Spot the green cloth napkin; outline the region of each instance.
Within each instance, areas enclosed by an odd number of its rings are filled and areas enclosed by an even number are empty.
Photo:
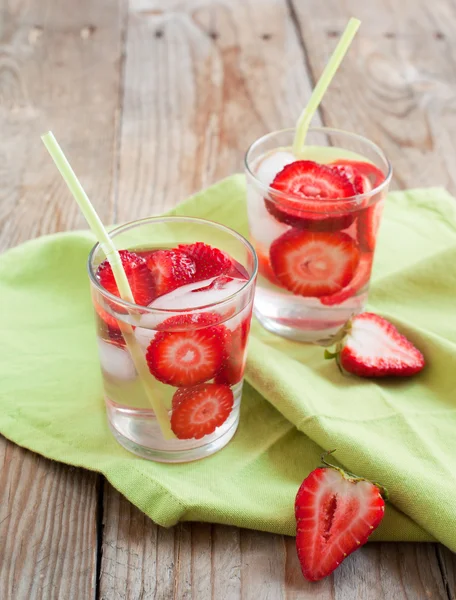
[[[199,462],[179,465],[156,464],[131,455],[115,442],[108,429],[103,403],[92,310],[85,262],[94,238],[89,232],[71,232],[43,237],[18,246],[0,257],[0,431],[12,441],[52,459],[101,472],[125,496],[158,523],[167,527],[181,520],[209,521],[287,534],[294,534],[293,500],[300,483],[318,463],[322,449],[337,448],[337,459],[349,470],[387,485],[391,498],[384,520],[372,539],[422,541],[437,539],[456,551],[456,510],[453,505],[456,489],[456,319],[454,313],[456,290],[456,201],[441,188],[390,194],[379,240],[369,307],[391,319],[425,354],[429,364],[418,377],[394,382],[376,382],[341,376],[333,361],[324,361],[322,348],[291,342],[264,331],[257,322],[253,324],[239,430],[232,442],[218,454]],[[247,234],[244,179],[235,175],[189,199],[171,212],[215,219]]]

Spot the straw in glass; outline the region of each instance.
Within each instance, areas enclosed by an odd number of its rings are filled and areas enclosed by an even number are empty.
[[[304,147],[309,125],[321,101],[349,47],[361,23],[358,19],[351,18],[346,28],[314,89],[307,105],[301,114],[298,120],[293,145],[293,153],[297,158]]]
[[[82,212],[99,243],[111,266],[121,299],[131,303],[135,303],[133,295],[118,252],[112,239],[109,235],[59,145],[51,131],[40,137],[41,138]],[[144,354],[138,344],[131,325],[122,321],[118,321],[127,346],[149,402],[154,412],[164,438],[169,439],[176,438],[170,427],[167,409],[157,393],[152,387],[151,375]]]

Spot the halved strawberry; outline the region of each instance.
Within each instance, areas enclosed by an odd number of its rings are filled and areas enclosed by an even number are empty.
[[[154,284],[145,260],[140,256],[127,250],[120,250],[119,252],[124,269],[131,288],[135,303],[144,306],[148,305],[154,297]],[[117,296],[120,296],[111,267],[107,259],[100,264],[97,271],[96,276],[102,286],[111,293]]]
[[[224,356],[225,338],[231,333],[222,325],[179,331],[160,331],[156,335],[147,349],[146,356],[150,372],[160,381],[170,385],[182,387],[197,385],[213,378],[221,367]]]
[[[359,252],[356,242],[347,234],[340,232],[335,233],[321,232],[307,232],[295,229],[291,229],[275,240],[270,247],[270,257],[272,268],[276,277],[284,287],[297,295],[308,297],[315,297],[326,296],[337,292],[349,284],[353,277],[359,261]]]
[[[378,199],[375,203],[364,209],[359,214],[357,224],[357,235],[359,244],[362,249],[369,252],[373,252],[375,248],[377,235],[380,223],[384,205],[384,201]]]
[[[216,384],[205,384],[175,392],[178,400],[173,400],[173,409],[171,419],[171,428],[178,439],[199,439],[212,433],[226,421],[232,410],[234,402],[233,393],[228,386]]]
[[[265,205],[268,211],[279,221],[303,229],[311,231],[337,231],[349,227],[354,220],[355,216],[350,210],[352,205],[342,199],[353,197],[357,193],[353,185],[346,176],[327,166],[308,160],[300,160],[287,165],[278,173],[271,184],[271,188],[287,196],[283,197],[279,194],[269,199],[265,197]]]
[[[348,473],[326,462],[324,454],[322,460],[324,466],[313,470],[299,487],[295,502],[295,515],[297,523],[296,536],[296,548],[304,577],[310,581],[318,581],[333,572],[347,556],[366,543],[369,537],[383,519],[387,494],[385,489],[367,480]]]
[[[233,263],[229,256],[224,252],[220,250],[202,242],[198,242],[188,245],[180,244],[177,249],[183,252],[192,259],[195,265],[195,273],[192,280],[196,281],[208,279],[227,273],[232,267]]]
[[[354,276],[348,285],[332,295],[319,297],[319,299],[322,304],[329,306],[338,305],[355,295],[369,283],[372,268],[373,258],[373,253],[361,253],[359,262]]]
[[[192,281],[196,272],[196,268],[195,264],[191,258],[183,252],[176,250],[157,250],[149,255],[147,259],[147,265],[152,275],[155,287],[155,297],[161,296],[174,290],[175,289]]]
[[[349,321],[341,333],[345,334],[337,344],[335,353],[325,351],[325,358],[336,358],[340,366],[346,371],[362,377],[412,376],[422,370],[425,365],[425,360],[421,352],[404,336],[400,334],[396,327],[385,319],[373,313],[366,312],[355,316]]]

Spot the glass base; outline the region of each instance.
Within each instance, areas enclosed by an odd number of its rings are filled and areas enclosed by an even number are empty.
[[[304,342],[323,345],[327,345],[331,343],[334,337],[340,329],[343,324],[343,322],[334,327],[326,329],[301,329],[283,324],[280,320],[267,317],[261,314],[258,310],[254,310],[254,314],[262,326],[269,331],[277,335],[299,342]]]
[[[180,463],[189,462],[201,459],[211,455],[223,448],[233,437],[236,432],[239,422],[239,410],[237,410],[234,418],[229,418],[230,423],[227,423],[228,427],[219,428],[219,435],[216,437],[217,432],[210,436],[206,436],[209,440],[205,443],[201,444],[201,440],[189,440],[189,447],[174,450],[170,449],[159,449],[150,447],[136,442],[133,438],[139,439],[144,438],[138,430],[137,424],[140,429],[144,429],[144,416],[140,424],[131,419],[129,433],[132,437],[127,437],[116,428],[109,417],[109,410],[108,413],[108,420],[111,431],[119,444],[129,451],[143,458],[157,462],[168,463]],[[154,417],[149,417],[154,426],[156,422]],[[168,445],[172,444],[173,440],[171,440]]]

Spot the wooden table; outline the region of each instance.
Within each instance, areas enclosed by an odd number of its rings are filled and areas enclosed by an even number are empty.
[[[269,131],[293,125],[349,16],[357,16],[364,21],[356,41],[327,96],[316,121],[365,134],[384,149],[395,167],[394,188],[438,184],[456,193],[456,78],[455,3],[450,0],[211,0],[105,0],[0,0],[0,114],[2,142],[0,149],[0,249],[43,234],[86,226],[39,140],[39,133],[51,128],[61,142],[105,222],[119,222],[165,211],[192,193],[242,168],[243,154],[251,141]],[[158,527],[121,496],[99,475],[46,460],[0,439],[0,596],[2,600],[239,599],[397,600],[452,599],[456,598],[456,558],[437,544],[369,544],[347,560],[335,574],[317,585],[307,584],[301,576],[292,538],[209,524],[185,524],[168,530]]]

